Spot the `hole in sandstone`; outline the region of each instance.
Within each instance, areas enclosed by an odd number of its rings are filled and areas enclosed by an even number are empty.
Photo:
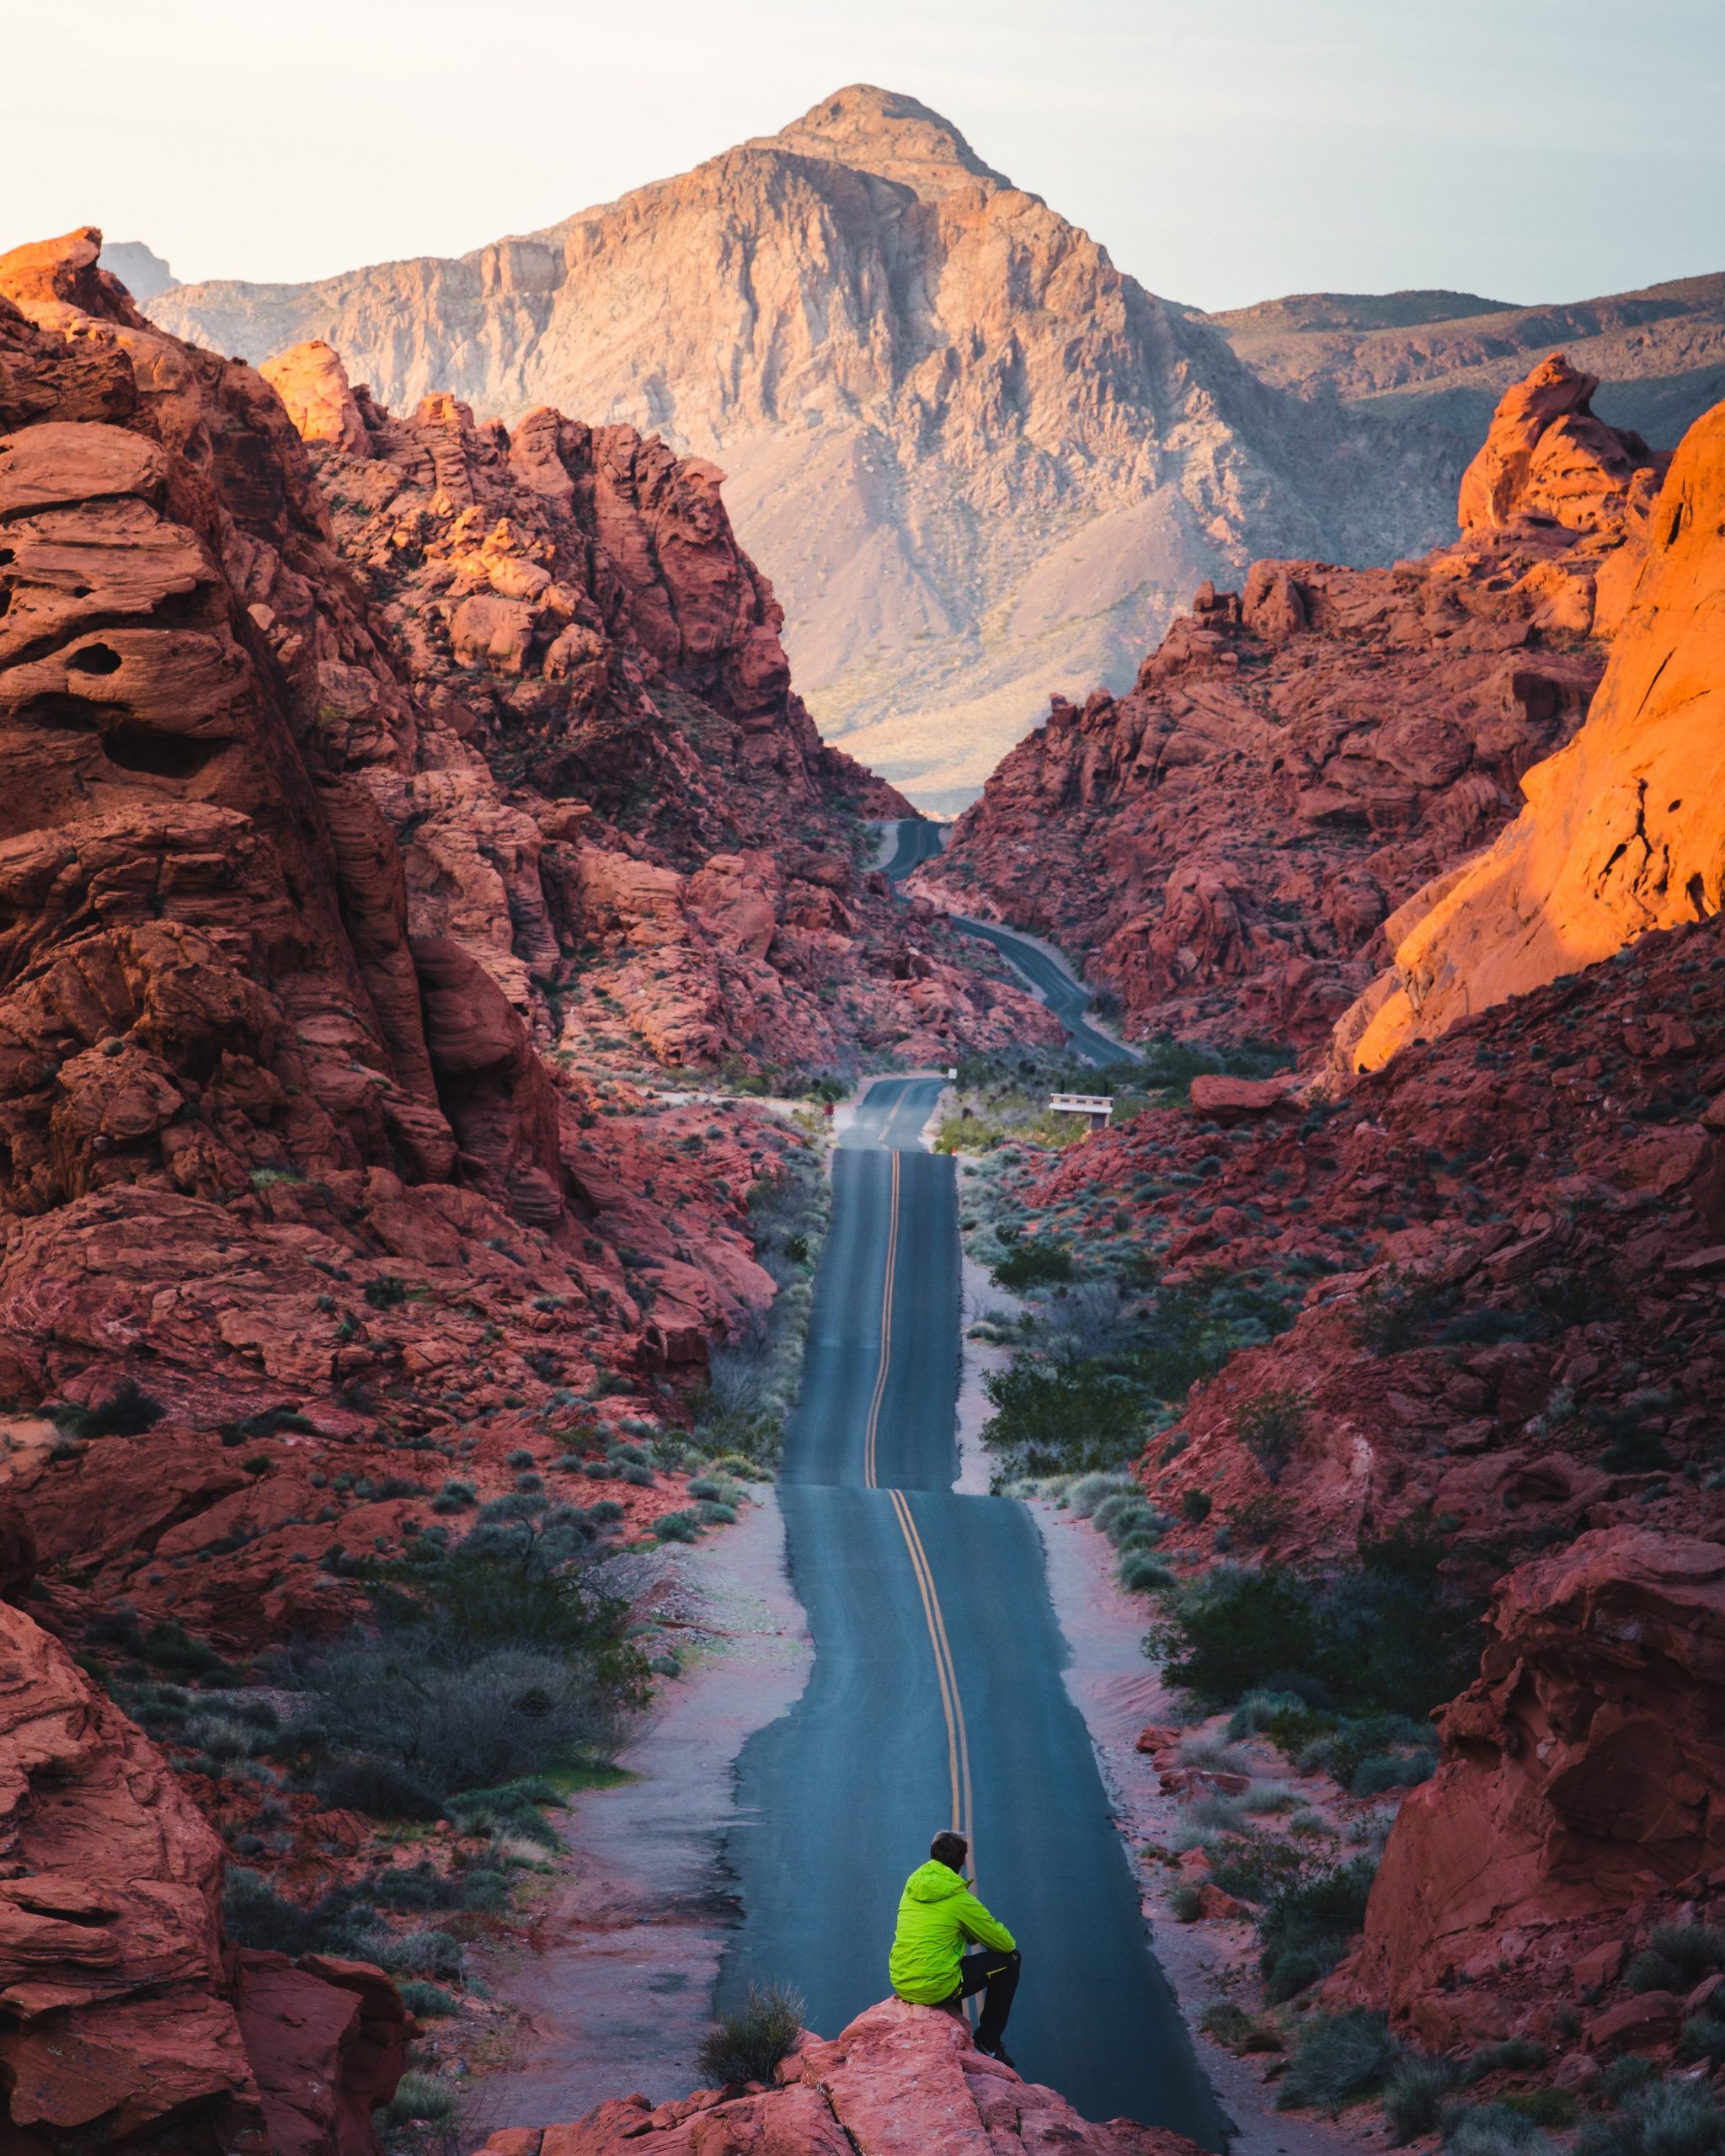
[[[174,779],[188,778],[201,769],[222,744],[195,740],[184,736],[158,733],[124,721],[104,732],[100,744],[106,758],[119,768],[137,773]]]
[[[81,584],[71,587],[70,596],[76,600],[91,596],[93,588]]]
[[[0,566],[9,564],[15,559],[15,549],[9,547],[0,547]]]
[[[96,643],[82,648],[72,655],[68,662],[70,670],[96,675],[109,675],[118,671],[122,663],[120,655],[105,644]]]
[[[0,617],[3,617],[9,610],[12,595],[10,589],[0,589]]]

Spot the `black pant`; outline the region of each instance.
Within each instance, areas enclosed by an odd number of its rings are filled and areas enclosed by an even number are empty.
[[[943,2009],[959,2015],[963,1999],[981,1991],[985,2003],[976,2032],[976,2043],[985,2048],[992,2048],[1003,2036],[1019,1977],[1022,1956],[1017,1950],[981,1950],[966,1954],[961,1960],[960,1985],[940,2004]]]

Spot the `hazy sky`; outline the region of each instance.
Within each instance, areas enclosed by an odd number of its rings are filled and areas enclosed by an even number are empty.
[[[1295,291],[1445,286],[1519,301],[1582,296],[1725,267],[1725,0],[78,0],[75,8],[0,0],[6,83],[0,248],[88,222],[152,245],[183,278],[304,279],[390,256],[461,252],[509,232],[530,230],[781,125],[837,86],[862,79],[915,94],[955,121],[984,157],[1103,241],[1118,263],[1160,293],[1215,308]]]

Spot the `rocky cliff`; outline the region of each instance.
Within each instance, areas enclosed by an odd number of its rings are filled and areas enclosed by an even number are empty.
[[[464,258],[377,265],[302,288],[224,283],[174,288],[152,302],[156,320],[183,336],[259,360],[308,339],[326,339],[382,402],[406,409],[443,390],[511,422],[539,403],[649,431],[725,467],[730,506],[750,550],[771,564],[787,604],[795,670],[824,731],[936,808],[968,800],[1051,687],[1124,681],[1182,595],[1269,551],[1379,560],[1438,536],[1454,477],[1417,429],[1402,435],[1263,387],[1213,329],[1119,272],[1094,239],[984,163],[951,124],[905,95],[852,85],[772,136],[748,142],[681,176]]]
[[[912,885],[936,899],[1047,933],[1118,996],[1131,1030],[1318,1040],[1370,976],[1402,907],[1504,825],[1525,774],[1573,734],[1600,675],[1606,637],[1621,611],[1664,459],[1591,415],[1595,381],[1553,356],[1508,393],[1461,490],[1461,537],[1428,555],[1383,569],[1344,569],[1312,561],[1256,563],[1239,595],[1204,588],[1120,699],[1097,691],[1079,708],[1057,698],[1048,722],[1007,757],[937,861]]]
[[[1685,437],[1650,515],[1638,579],[1588,720],[1565,749],[1523,776],[1524,808],[1489,849],[1408,902],[1387,933],[1394,963],[1338,1030],[1338,1049],[1360,1068],[1375,1067],[1410,1039],[1436,1035],[1463,1017],[1611,955],[1650,929],[1712,917],[1725,907],[1725,847],[1719,804],[1725,782],[1725,404],[1699,419]],[[1519,480],[1509,445],[1498,468],[1471,472],[1462,509],[1485,519],[1501,490],[1535,479],[1538,462]]]
[[[261,1931],[389,1944],[379,1906],[331,1932],[327,1903],[365,1877],[387,1911],[451,1906],[484,1843],[439,1820],[419,1846],[435,1876],[393,1886],[394,1849],[342,1792],[258,1761],[280,1719],[242,1680],[262,1650],[340,1635],[390,1568],[437,1562],[481,1512],[553,1568],[680,1508],[688,1470],[655,1473],[628,1437],[686,1425],[712,1342],[755,1331],[775,1286],[756,1259],[748,1195],[777,1182],[805,1141],[778,1117],[639,1087],[649,1040],[669,1059],[856,1053],[865,1037],[944,1048],[972,1018],[999,1036],[1052,1022],[1020,992],[949,965],[858,867],[862,811],[895,803],[816,739],[787,680],[771,590],[734,547],[711,475],[631,435],[541,415],[509,435],[440,399],[403,423],[353,397],[325,354],[266,379],[150,327],[81,234],[0,259],[0,1487],[29,1521],[0,1524],[0,1577],[40,1577],[0,1636],[0,1794],[16,1910],[1,1930],[3,2114],[27,2156],[118,2147],[260,2149],[362,2156],[400,2062],[406,2020],[387,1979],[340,1951],[224,1951],[216,1910],[224,1844],[248,1853]],[[484,1681],[504,1719],[562,1712],[539,1673],[499,1667]],[[595,1505],[553,1502],[539,1470],[556,1464]],[[439,1809],[398,1780],[374,1805]]]

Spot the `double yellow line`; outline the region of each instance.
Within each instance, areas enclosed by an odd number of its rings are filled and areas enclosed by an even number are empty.
[[[911,1558],[933,1650],[947,1734],[951,1791],[951,1826],[969,1842],[973,1842],[974,1806],[967,1732],[951,1649],[930,1563],[904,1493],[895,1489],[889,1492]]]
[[[888,1493],[909,1553],[932,1647],[948,1742],[952,1828],[973,1841],[974,1809],[967,1732],[951,1649],[931,1564],[903,1492],[891,1488]],[[878,1443],[879,1422],[888,1380],[892,1345],[892,1315],[900,1235],[901,1201],[901,1154],[895,1149],[891,1151],[889,1226],[879,1321],[879,1360],[864,1432],[864,1477],[866,1487],[878,1488]]]

